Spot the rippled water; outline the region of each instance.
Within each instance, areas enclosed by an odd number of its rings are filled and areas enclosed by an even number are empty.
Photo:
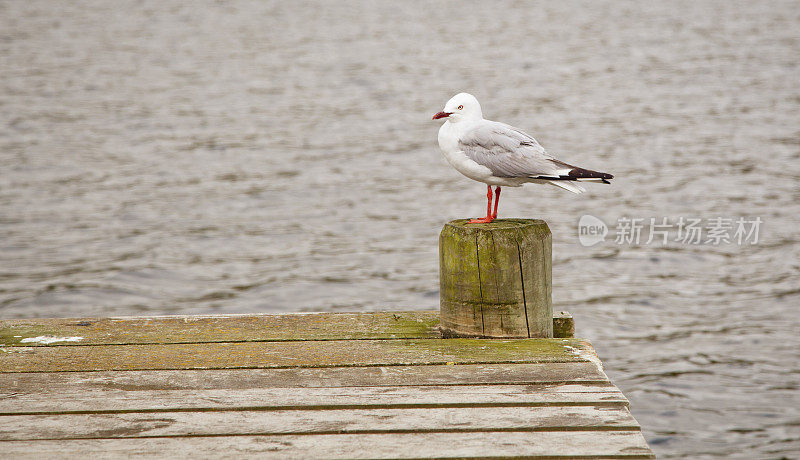
[[[482,101],[485,115],[525,128],[563,160],[616,174],[613,186],[594,186],[581,197],[547,186],[504,191],[500,215],[545,218],[554,232],[554,305],[575,315],[579,334],[592,339],[613,379],[624,390],[659,457],[791,458],[800,456],[800,230],[800,5],[796,2],[551,2],[539,8],[524,2],[154,2],[80,2],[0,1],[0,317],[271,312],[327,310],[428,309],[438,307],[437,236],[443,222],[483,213],[485,188],[452,171],[437,150],[438,123],[429,120],[456,91],[471,91]],[[576,222],[584,213],[600,217],[613,228],[619,217],[762,218],[758,245],[619,244],[609,241],[587,249],[578,244]]]

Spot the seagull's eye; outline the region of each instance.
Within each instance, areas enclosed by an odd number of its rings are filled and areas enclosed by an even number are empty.
[[[458,110],[462,110],[463,109],[463,105],[459,105],[457,108]]]

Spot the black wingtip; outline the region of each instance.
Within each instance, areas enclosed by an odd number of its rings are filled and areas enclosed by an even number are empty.
[[[610,174],[581,168],[575,168],[570,170],[568,174],[569,177],[573,177],[577,179],[586,178],[597,178],[602,179],[605,184],[607,180],[612,179],[614,176]]]

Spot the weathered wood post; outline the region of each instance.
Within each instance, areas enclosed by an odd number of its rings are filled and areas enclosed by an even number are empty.
[[[439,238],[440,264],[440,315],[442,332],[446,336],[502,337],[553,337],[552,284],[552,237],[549,227],[542,219],[501,219],[488,224],[468,224],[466,219],[451,221],[444,226]]]

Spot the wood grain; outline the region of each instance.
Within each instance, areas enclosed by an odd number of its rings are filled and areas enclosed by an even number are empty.
[[[439,311],[388,311],[365,313],[324,313],[277,315],[227,315],[213,316],[201,315],[179,316],[100,318],[63,318],[0,320],[0,347],[22,346],[27,347],[184,343],[202,343],[248,341],[277,341],[442,338],[439,329]],[[565,338],[574,337],[574,325],[571,330],[558,325],[572,322],[572,317],[557,314],[553,317],[554,337]],[[38,337],[80,337],[80,341],[24,342]]]
[[[196,343],[246,341],[348,340],[357,339],[440,338],[440,333],[434,328],[439,324],[438,311],[412,311],[396,312],[388,311],[369,313],[326,313],[271,315],[246,315],[135,317],[105,318],[35,319],[0,320],[0,346],[63,346],[125,344]],[[79,342],[23,343],[24,340],[42,336],[65,337],[82,337]]]
[[[639,426],[625,407],[585,406],[562,406],[524,407],[470,408],[337,409],[319,410],[234,410],[205,412],[189,411],[161,413],[122,413],[0,416],[0,441],[59,439],[83,439],[117,437],[216,436],[241,435],[380,433],[500,431],[636,430]]]
[[[38,441],[8,441],[1,444],[4,454],[13,458],[29,458],[34,452],[38,458],[63,458],[68,456],[99,457],[146,456],[164,458],[229,458],[254,457],[268,459],[309,458],[346,459],[413,459],[423,458],[438,459],[447,458],[492,459],[497,458],[562,459],[648,459],[654,457],[640,432],[630,431],[491,432],[443,433],[329,434],[259,436],[172,437],[143,439],[138,438]]]
[[[408,366],[399,365],[389,366],[310,368],[222,369],[196,370],[155,370],[33,373],[0,373],[0,388],[6,397],[23,394],[52,394],[57,401],[57,394],[73,392],[77,388],[139,391],[223,389],[240,390],[267,388],[363,387],[367,386],[388,387],[450,385],[457,387],[465,385],[554,385],[566,383],[593,384],[607,384],[610,380],[595,362],[582,361],[562,363],[476,364]]]
[[[591,346],[587,342],[576,339],[525,339],[487,340],[462,338],[458,339],[306,341],[298,342],[253,342],[178,344],[36,347],[12,347],[0,350],[0,372],[38,372],[116,370],[175,369],[210,369],[359,366],[462,363],[466,364],[499,362],[504,363],[566,362],[586,360],[577,351]]]
[[[340,387],[220,389],[165,390],[80,387],[57,395],[39,392],[25,393],[0,393],[0,415],[28,415],[131,412],[168,412],[192,410],[206,411],[223,410],[277,410],[281,409],[312,410],[356,408],[419,408],[517,406],[535,407],[544,406],[586,406],[627,407],[628,401],[614,385],[561,384],[557,385],[490,385],[367,387]]]

